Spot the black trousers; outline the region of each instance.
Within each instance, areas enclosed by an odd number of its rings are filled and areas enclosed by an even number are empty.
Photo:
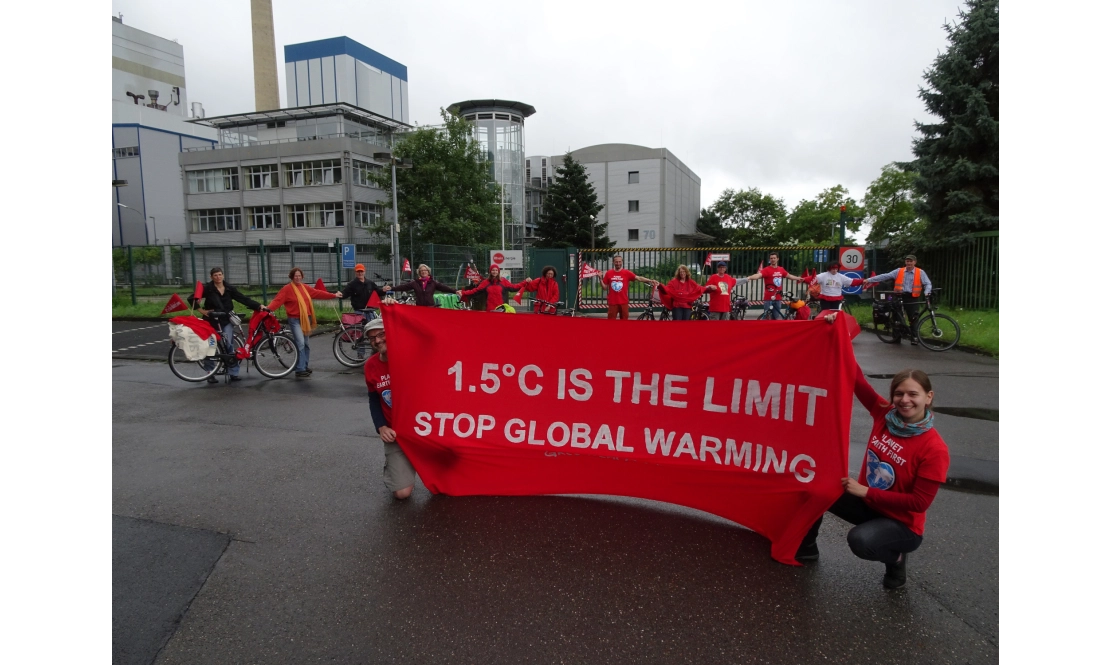
[[[912,552],[919,547],[923,539],[901,522],[884,516],[866,505],[863,499],[845,492],[828,511],[835,515],[856,526],[849,531],[847,539],[851,551],[859,558],[890,564],[895,563],[901,553]],[[802,542],[802,547],[815,544],[823,519],[823,515],[814,524]]]
[[[843,301],[838,301],[820,300],[820,311],[833,310],[840,310]]]

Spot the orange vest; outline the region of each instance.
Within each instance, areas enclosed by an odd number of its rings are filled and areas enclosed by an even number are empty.
[[[915,268],[914,273],[914,277],[911,294],[911,297],[916,298],[920,296],[922,291],[921,272],[920,268]],[[898,272],[895,281],[894,288],[895,292],[903,292],[903,288],[905,268],[901,268]]]

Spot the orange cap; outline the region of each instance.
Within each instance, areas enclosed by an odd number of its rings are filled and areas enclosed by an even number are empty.
[[[361,271],[365,272],[365,267],[362,263],[356,265],[354,269],[356,271]]]

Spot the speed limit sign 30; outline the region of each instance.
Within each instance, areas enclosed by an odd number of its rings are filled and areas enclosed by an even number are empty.
[[[859,270],[863,268],[864,260],[864,247],[842,247],[840,250],[839,261],[843,270]]]

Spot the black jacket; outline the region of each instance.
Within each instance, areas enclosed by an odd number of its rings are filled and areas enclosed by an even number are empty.
[[[343,297],[350,298],[353,309],[360,310],[366,308],[372,292],[376,292],[380,298],[385,298],[388,294],[372,281],[368,279],[360,281],[356,278],[346,285],[341,293]]]
[[[456,289],[450,287],[435,280],[430,278],[425,286],[422,280],[418,279],[405,283],[393,287],[392,291],[413,291],[416,306],[427,306],[432,307],[436,306],[434,295],[436,291],[447,293],[456,293]]]
[[[233,311],[234,301],[240,302],[253,311],[257,311],[261,304],[243,295],[236,287],[224,282],[224,294],[220,295],[214,282],[210,281],[204,286],[202,296],[204,300],[203,309],[227,312]],[[188,301],[195,306],[196,300],[190,296]]]

